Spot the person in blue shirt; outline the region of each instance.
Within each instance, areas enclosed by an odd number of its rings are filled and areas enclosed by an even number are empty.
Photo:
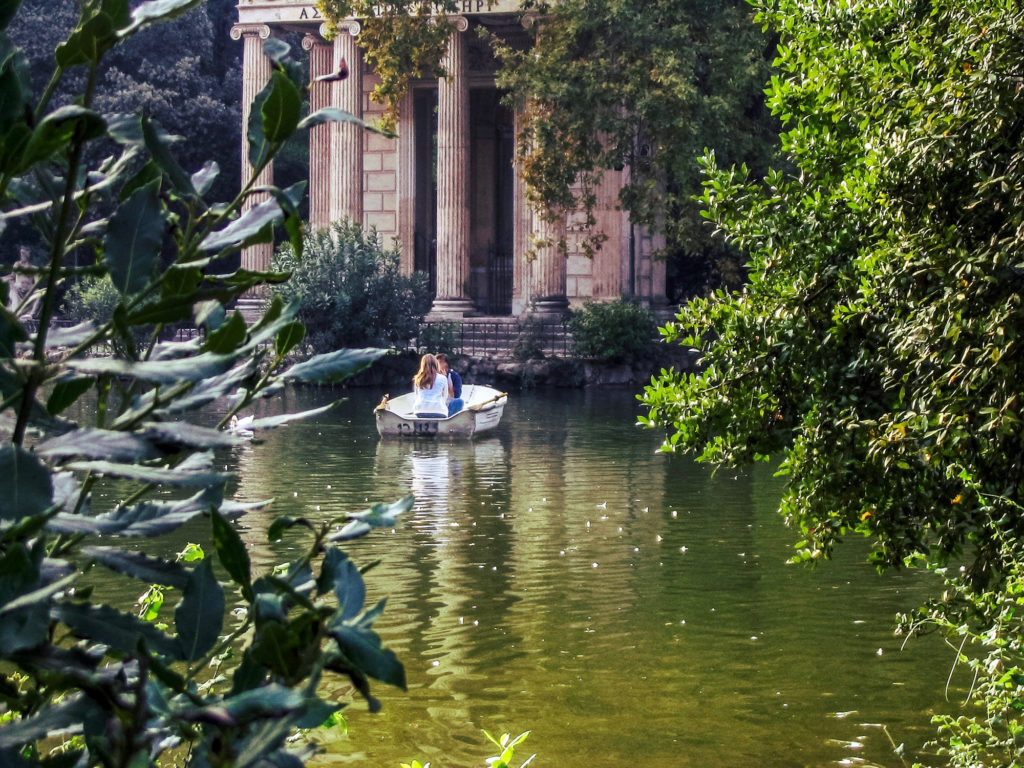
[[[450,368],[446,353],[441,353],[436,356],[441,372],[447,376],[449,381],[451,398],[452,398],[448,404],[448,415],[451,416],[463,409],[464,403],[462,396],[462,380],[460,374],[455,370]]]

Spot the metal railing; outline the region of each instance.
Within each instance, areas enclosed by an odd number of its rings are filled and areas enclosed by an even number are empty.
[[[421,324],[420,333],[411,347],[421,351],[434,345],[436,340],[444,339],[454,352],[474,357],[508,360],[514,359],[517,353],[525,357],[570,357],[573,353],[573,336],[566,321],[544,321],[533,318],[520,322],[514,318],[467,318],[455,321],[434,321]],[[180,342],[205,337],[205,329],[179,325],[164,336],[164,340]],[[56,318],[51,323],[51,327],[69,327],[75,325],[75,321]],[[26,318],[21,322],[28,332],[33,333],[38,329],[35,320]]]
[[[433,340],[442,339],[451,343],[454,352],[475,357],[489,357],[501,359],[513,359],[517,351],[525,356],[567,357],[573,354],[573,338],[567,322],[530,319],[520,323],[513,319],[487,319],[467,318],[460,321],[427,322],[423,324],[415,347],[422,349],[430,345]]]

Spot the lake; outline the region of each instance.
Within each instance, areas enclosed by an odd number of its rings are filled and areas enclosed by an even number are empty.
[[[374,627],[406,665],[409,692],[374,685],[384,711],[373,716],[359,700],[345,711],[350,732],[322,731],[313,735],[325,751],[313,764],[391,766],[417,759],[439,768],[482,766],[491,752],[480,730],[533,733],[515,761],[539,753],[532,766],[585,765],[603,767],[902,765],[892,746],[903,742],[912,756],[934,733],[929,714],[954,709],[968,682],[955,675],[949,693],[945,684],[956,654],[934,637],[907,643],[893,633],[895,613],[914,607],[932,585],[923,573],[878,574],[864,562],[865,542],[844,543],[834,560],[815,569],[785,564],[797,534],[785,528],[775,509],[783,486],[767,466],[746,473],[720,472],[657,451],[660,435],[634,426],[639,405],[629,390],[514,392],[496,432],[465,442],[418,442],[378,439],[371,412],[381,393],[353,389],[346,404],[318,419],[273,431],[225,456],[225,465],[239,474],[239,500],[277,499],[272,514],[302,514],[318,520],[415,493],[415,508],[394,531],[376,532],[348,548],[358,565],[381,560],[367,578],[371,601],[387,595],[388,607]],[[264,542],[271,513],[241,519],[254,563],[266,569],[292,556],[296,541]],[[265,410],[312,408],[337,396],[335,391],[311,388],[291,390]],[[347,698],[347,686],[335,680],[337,696]]]

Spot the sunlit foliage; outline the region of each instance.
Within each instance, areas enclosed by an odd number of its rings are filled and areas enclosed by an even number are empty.
[[[709,157],[703,204],[713,224],[749,255],[750,284],[689,303],[666,330],[668,340],[700,349],[705,370],[698,374],[663,373],[644,391],[651,424],[668,428],[667,448],[695,451],[705,461],[734,465],[776,457],[789,481],[780,512],[801,533],[795,558],[814,560],[828,555],[843,536],[855,532],[873,540],[872,560],[880,567],[927,564],[950,579],[947,591],[906,627],[941,626],[967,639],[965,654],[997,656],[977,667],[982,678],[973,693],[987,715],[943,730],[943,744],[956,765],[1021,763],[1021,629],[1019,621],[1024,445],[1021,405],[1024,264],[1024,144],[1024,13],[1017,3],[999,0],[822,2],[783,1],[762,6],[760,19],[780,34],[778,68],[768,93],[772,109],[783,123],[783,148],[796,170],[753,178],[746,168],[723,169]]]

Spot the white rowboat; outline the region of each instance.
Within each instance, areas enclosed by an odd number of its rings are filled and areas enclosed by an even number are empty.
[[[411,410],[415,396],[412,392],[391,399],[387,394],[375,410],[375,418],[379,434],[383,437],[447,437],[469,437],[493,429],[500,422],[508,394],[484,385],[464,385],[462,395],[465,405],[461,411],[447,418],[419,418]]]

